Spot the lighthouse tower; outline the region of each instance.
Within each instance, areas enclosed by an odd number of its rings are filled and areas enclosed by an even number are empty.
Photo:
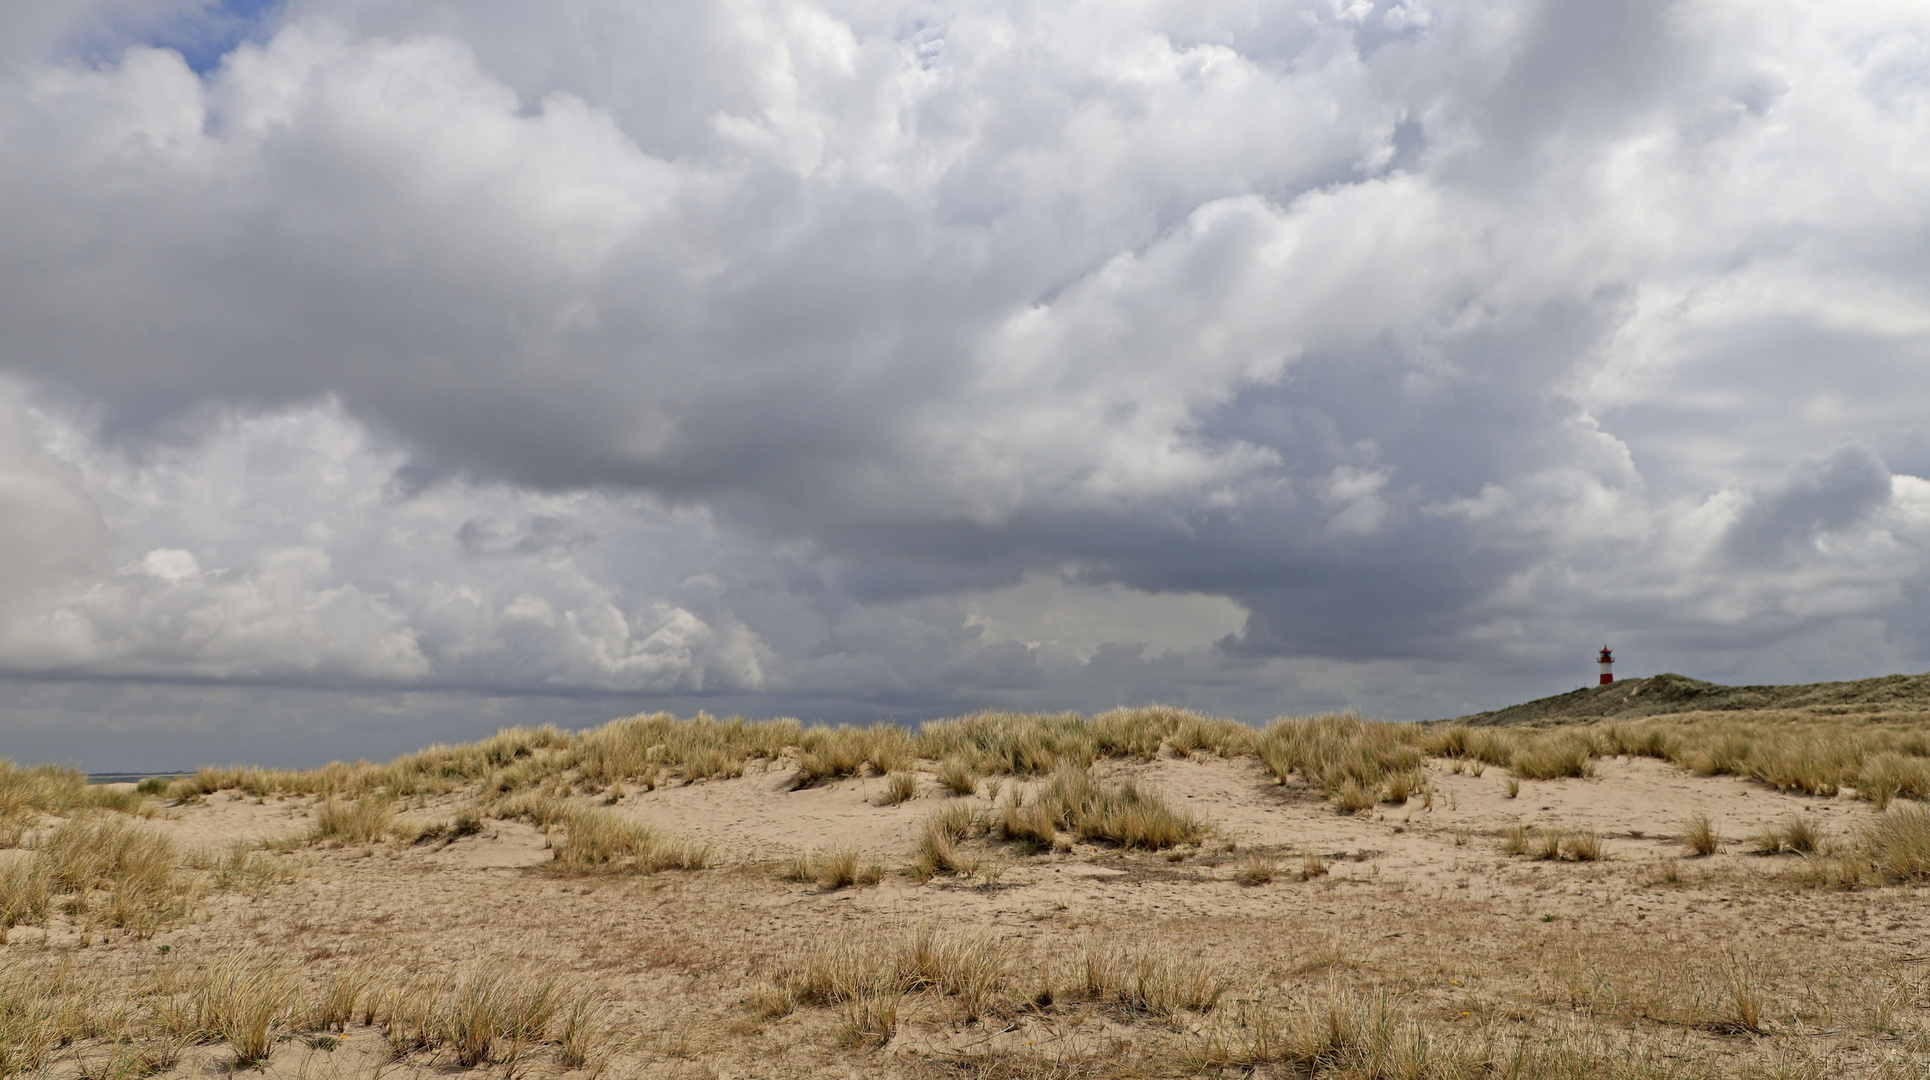
[[[1600,651],[1599,658],[1599,668],[1600,674],[1599,685],[1607,685],[1615,681],[1612,673],[1613,657],[1609,648],[1605,644]]]

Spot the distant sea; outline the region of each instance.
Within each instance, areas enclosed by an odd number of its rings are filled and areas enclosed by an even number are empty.
[[[85,776],[89,784],[136,783],[144,779],[152,777],[170,778],[191,775],[191,773],[185,771],[90,773]]]

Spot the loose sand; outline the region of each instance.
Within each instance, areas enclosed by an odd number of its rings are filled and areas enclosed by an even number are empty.
[[[921,798],[882,807],[878,777],[794,791],[789,766],[623,794],[610,811],[715,845],[713,869],[610,876],[557,875],[544,833],[525,823],[492,820],[455,842],[286,848],[292,882],[208,893],[193,913],[144,940],[118,932],[78,934],[70,920],[13,931],[9,963],[62,957],[133,981],[183,976],[237,948],[302,965],[312,982],[357,963],[421,975],[451,974],[479,961],[521,960],[610,997],[610,1076],[1124,1075],[1199,1071],[1196,1051],[1233,1009],[1263,997],[1282,1006],[1349,993],[1386,994],[1399,1014],[1448,1039],[1507,1033],[1599,1042],[1596,1063],[1653,1059],[1651,1075],[1929,1075],[1930,911],[1920,887],[1831,892],[1787,884],[1792,858],[1749,855],[1746,838],[1797,813],[1844,837],[1875,813],[1867,801],[1782,795],[1735,777],[1699,778],[1652,759],[1601,759],[1596,778],[1522,782],[1509,798],[1507,770],[1429,762],[1430,795],[1345,816],[1303,786],[1274,784],[1252,759],[1166,758],[1147,763],[1100,762],[1100,776],[1132,777],[1215,826],[1209,842],[1154,854],[1083,845],[1040,855],[983,840],[979,874],[919,882],[906,873],[923,816],[953,800],[923,773]],[[805,1005],[784,1016],[764,1015],[755,998],[773,971],[813,945],[891,937],[923,925],[995,936],[1010,965],[1008,1004],[971,1019],[943,995],[912,994],[883,1048],[840,1045],[838,1009]],[[1126,948],[1228,972],[1237,989],[1213,1016],[1143,1017],[1093,1005],[1023,1008],[1024,981],[1074,957],[1093,933]],[[151,825],[191,848],[306,834],[313,800],[219,794],[174,808]],[[448,1055],[429,1051],[388,1063],[379,1030],[350,1024],[339,1046],[319,1048],[297,1033],[262,1068],[297,1078],[449,1069]],[[1504,853],[1501,839],[1512,825],[1585,830],[1607,838],[1607,862],[1537,861]],[[889,871],[877,886],[828,889],[782,876],[797,855],[848,845]],[[1687,859],[1675,835],[1690,814],[1707,813],[1728,840],[1716,856]],[[1764,1002],[1758,1032],[1724,1030],[1740,971]],[[227,1067],[222,1047],[192,1047],[170,1073],[187,1076]],[[1277,859],[1277,875],[1257,886],[1234,880],[1255,855]],[[463,800],[452,796],[406,812],[417,821],[447,821]],[[561,1067],[539,1054],[516,1069],[556,1073]],[[1301,880],[1310,855],[1327,869]]]

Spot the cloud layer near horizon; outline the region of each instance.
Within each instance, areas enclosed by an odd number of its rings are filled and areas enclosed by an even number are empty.
[[[1391,715],[1446,715],[1575,685],[1603,637],[1643,667],[1756,680],[1847,677],[1930,663],[1922,555],[1930,539],[1929,335],[1930,17],[1919,6],[1629,2],[1160,4],[303,2],[251,15],[185,3],[11,4],[0,23],[0,554],[0,667],[17,679],[516,695],[629,695],[823,716],[924,715],[983,704],[1093,707],[1154,696],[1249,715],[1348,704]]]

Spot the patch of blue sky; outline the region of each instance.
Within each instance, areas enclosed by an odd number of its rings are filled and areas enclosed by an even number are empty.
[[[206,5],[193,14],[170,25],[152,39],[149,44],[178,50],[193,71],[203,76],[218,67],[224,58],[238,46],[248,41],[264,39],[279,20],[288,0],[221,0]]]

